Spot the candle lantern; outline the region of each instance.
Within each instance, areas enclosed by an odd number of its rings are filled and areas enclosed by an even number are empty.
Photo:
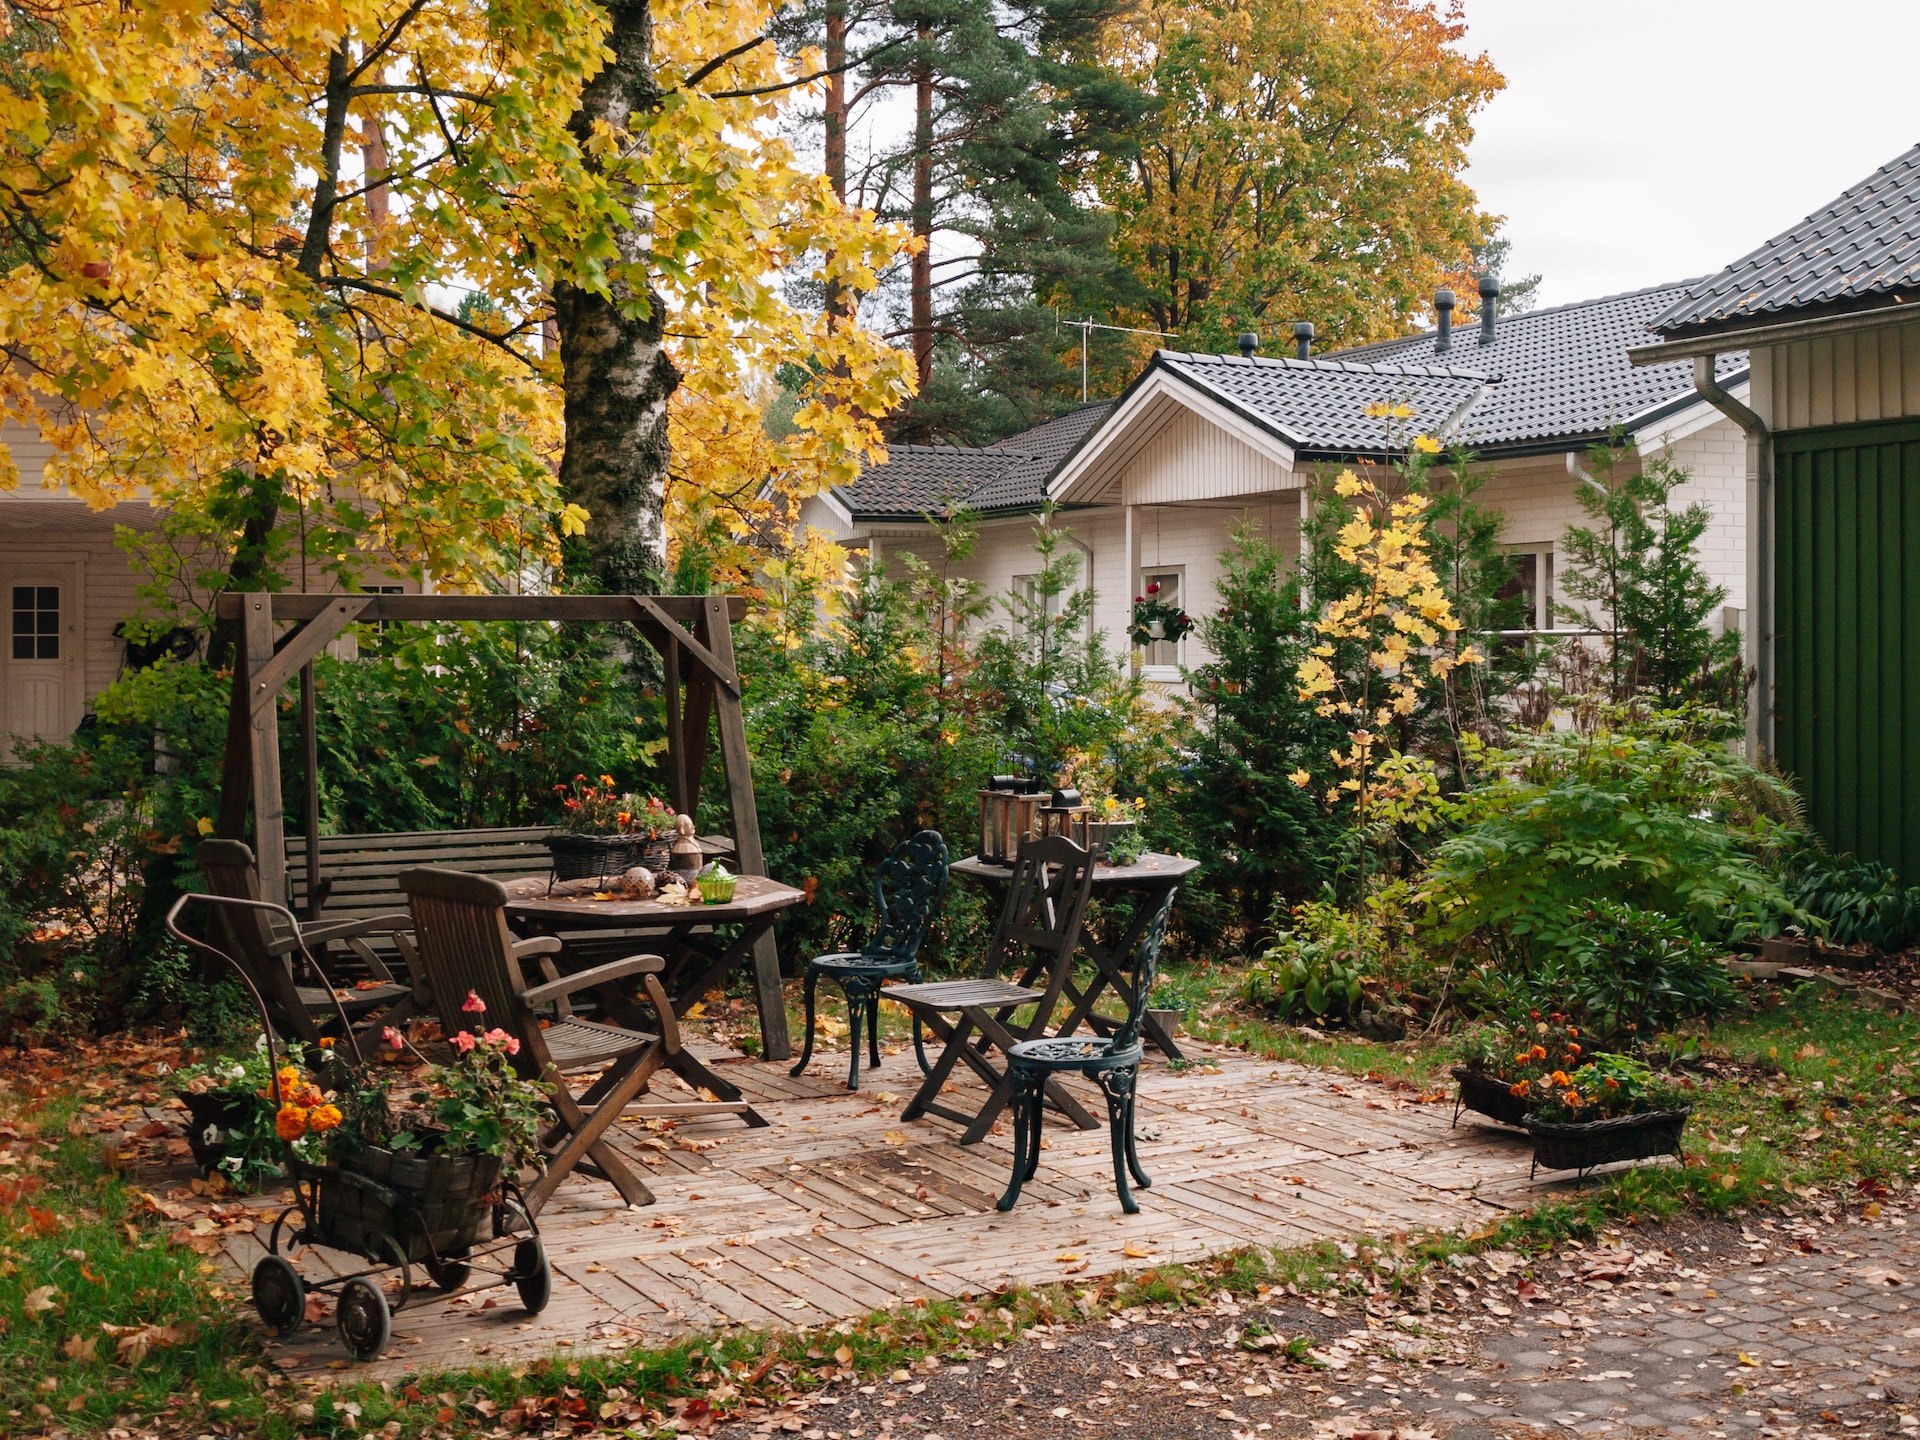
[[[1014,865],[1022,840],[1039,828],[1038,815],[1043,797],[1030,791],[1025,780],[1015,780],[1016,788],[1001,788],[999,781],[1015,777],[995,777],[994,786],[979,790],[979,858],[990,863],[1007,866]]]
[[[1091,821],[1093,807],[1083,803],[1078,789],[1054,789],[1047,805],[1038,808],[1039,834],[1046,836],[1057,836],[1070,840],[1081,848],[1091,850]]]

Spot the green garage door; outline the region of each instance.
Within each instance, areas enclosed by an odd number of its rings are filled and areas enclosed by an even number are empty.
[[[1920,422],[1906,421],[1785,433],[1776,437],[1776,673],[1775,748],[1781,768],[1798,779],[1816,827],[1833,848],[1886,862],[1910,883],[1920,882]]]

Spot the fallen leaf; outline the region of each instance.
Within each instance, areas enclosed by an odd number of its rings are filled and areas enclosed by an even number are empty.
[[[1152,1256],[1153,1252],[1152,1248],[1137,1242],[1129,1242],[1124,1248],[1123,1252],[1127,1257],[1144,1259]]]
[[[43,1285],[28,1291],[23,1299],[23,1306],[26,1312],[31,1315],[43,1314],[56,1309],[55,1297],[60,1293],[55,1286]]]
[[[1083,1258],[1079,1253],[1070,1251],[1061,1253],[1056,1255],[1056,1263],[1060,1263],[1064,1264],[1076,1262]]]
[[[1743,1366],[1754,1367],[1760,1366],[1761,1362],[1743,1351],[1737,1352],[1738,1363]]]

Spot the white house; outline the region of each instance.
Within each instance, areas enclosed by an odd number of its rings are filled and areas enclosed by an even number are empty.
[[[1634,457],[1665,451],[1692,476],[1680,498],[1705,501],[1714,515],[1702,549],[1710,572],[1728,590],[1726,624],[1747,606],[1745,435],[1695,389],[1690,361],[1635,367],[1626,352],[1650,338],[1645,326],[1686,294],[1690,281],[1454,327],[1309,359],[1159,351],[1117,400],[1088,406],[987,448],[900,446],[852,485],[810,503],[804,520],[879,558],[910,549],[932,563],[940,558],[929,517],[962,505],[980,516],[981,543],[957,572],[1002,592],[1033,570],[1032,525],[1044,497],[1059,503],[1061,522],[1085,555],[1084,573],[1096,591],[1095,626],[1117,640],[1129,628],[1131,599],[1153,581],[1191,612],[1213,606],[1220,557],[1235,526],[1250,522],[1297,555],[1308,478],[1327,465],[1381,457],[1386,423],[1363,414],[1375,400],[1410,403],[1418,430],[1470,446],[1490,477],[1479,497],[1504,511],[1519,584],[1532,598],[1536,626],[1550,629],[1556,544],[1570,524],[1585,522],[1574,496],[1588,446],[1618,429]],[[1206,657],[1196,636],[1134,654],[1148,679],[1168,681]],[[1719,356],[1714,374],[1733,396],[1747,394],[1747,357],[1738,351]],[[1393,442],[1403,448],[1411,437],[1403,425]]]

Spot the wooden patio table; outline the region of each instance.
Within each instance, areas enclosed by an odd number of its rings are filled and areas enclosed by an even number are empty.
[[[559,936],[593,930],[631,931],[634,954],[657,950],[668,962],[662,978],[678,1018],[722,982],[733,967],[745,963],[782,911],[804,902],[805,892],[764,877],[739,875],[734,899],[725,903],[670,906],[651,900],[548,895],[544,877],[508,882],[507,921],[516,936]],[[783,995],[777,982],[755,972],[755,996],[765,1060],[787,1060],[791,1052]],[[645,1029],[645,1013],[621,997],[606,997],[610,1014],[624,1025]],[[739,926],[735,939],[724,944],[712,936],[718,927]]]
[[[1091,924],[1081,927],[1078,949],[1095,965],[1095,976],[1084,993],[1075,989],[1070,978],[1061,996],[1070,1008],[1055,1034],[1067,1037],[1083,1024],[1096,1033],[1105,1034],[1120,1022],[1097,1013],[1093,1007],[1104,990],[1111,986],[1124,1010],[1131,1005],[1132,992],[1128,966],[1133,952],[1164,895],[1200,866],[1197,860],[1148,851],[1131,865],[1096,864],[1092,884],[1094,897],[1121,890],[1142,896],[1125,931],[1108,943],[1095,936]],[[987,887],[996,902],[1000,899],[1011,873],[1009,869],[975,856],[954,863],[951,873]],[[1171,1059],[1183,1058],[1174,1040],[1150,1010],[1142,1022],[1145,1037]]]

